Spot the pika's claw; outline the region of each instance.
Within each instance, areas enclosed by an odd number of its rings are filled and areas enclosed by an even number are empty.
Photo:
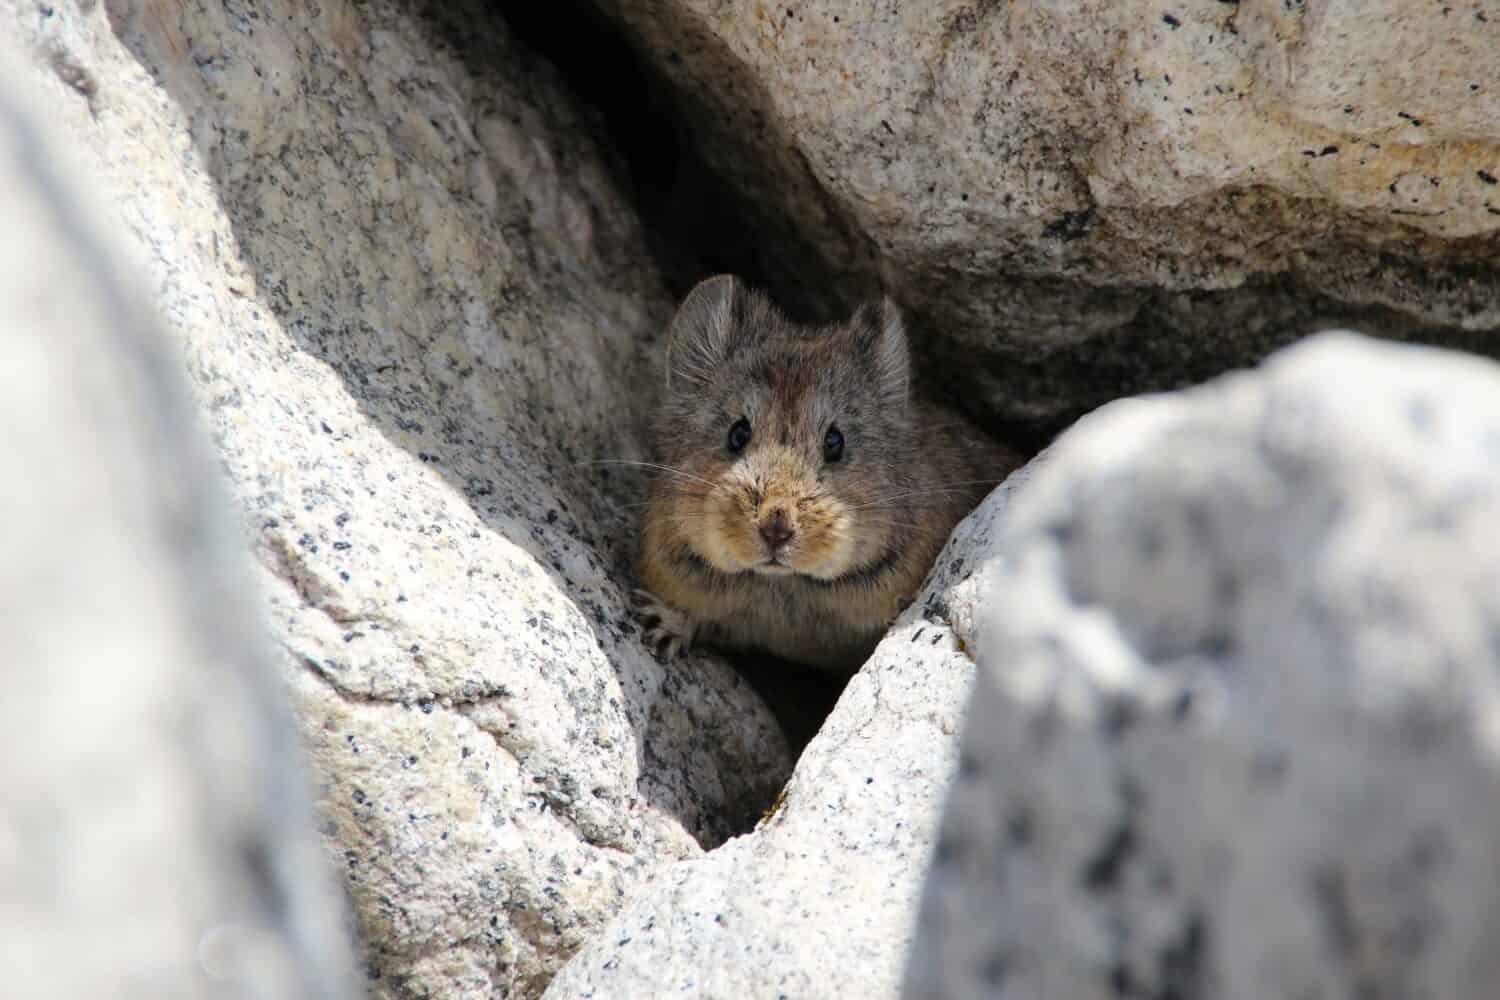
[[[665,662],[670,661],[689,648],[696,629],[695,624],[686,614],[665,604],[647,590],[637,589],[632,594],[632,602],[644,628],[643,639],[658,660]]]

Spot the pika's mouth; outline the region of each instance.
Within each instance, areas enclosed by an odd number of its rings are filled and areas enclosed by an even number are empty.
[[[772,557],[767,560],[753,566],[752,571],[766,575],[777,576],[793,574],[797,571],[785,563],[777,561],[776,557]]]

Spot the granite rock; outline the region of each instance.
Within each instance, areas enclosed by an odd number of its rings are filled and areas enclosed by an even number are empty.
[[[343,870],[358,917],[370,989],[376,997],[532,995],[658,864],[695,855],[750,824],[790,771],[788,747],[762,703],[726,665],[706,658],[660,667],[640,645],[625,600],[638,476],[602,461],[641,459],[639,422],[657,377],[661,331],[671,309],[592,120],[572,104],[547,68],[516,48],[479,5],[331,2],[240,4],[135,0],[71,4],[2,0],[0,16],[31,49],[39,103],[81,152],[140,253],[146,293],[165,317],[209,424],[238,507],[316,781],[324,833]]]
[[[1045,432],[1111,398],[1199,381],[1330,323],[1500,352],[1500,86],[1500,16],[1479,3],[1325,2],[1160,3],[1156,0],[857,2],[727,3],[722,0],[598,1],[670,86],[689,139],[738,197],[772,283],[816,312],[883,286],[910,310],[929,370],[980,410],[1020,431]]]
[[[291,719],[250,595],[251,576],[185,379],[109,233],[113,228],[59,135],[47,133],[17,70],[21,56],[0,37],[0,412],[7,467],[0,496],[0,663],[5,686],[0,708],[0,960],[5,995],[38,1000],[78,998],[353,998],[352,940],[335,872],[320,847]]]
[[[1494,875],[1500,851],[1500,532],[1500,369],[1491,362],[1428,348],[1384,345],[1345,333],[1320,336],[1276,356],[1257,372],[1235,374],[1188,393],[1116,403],[1087,418],[1054,445],[1049,461],[1013,506],[1000,557],[980,570],[972,642],[980,666],[962,740],[960,776],[945,809],[904,995],[916,998],[1251,998],[1316,996],[1490,998],[1500,972],[1500,882]]]

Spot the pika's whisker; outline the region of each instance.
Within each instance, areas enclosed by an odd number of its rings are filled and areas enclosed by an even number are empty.
[[[897,493],[874,499],[864,504],[850,506],[852,510],[861,510],[884,505],[898,500],[930,495],[944,495],[956,492],[958,487],[977,485],[996,485],[1003,481],[999,479],[980,479],[982,480],[959,481]]]
[[[874,519],[867,523],[874,525],[879,525],[915,530],[919,530],[923,527],[920,523],[905,521],[901,521],[886,519]]]
[[[714,491],[706,490],[700,490],[696,491],[691,488],[684,488],[674,495],[680,499],[701,503],[710,497]],[[648,508],[658,501],[648,499],[643,501],[615,504],[615,510],[631,510]]]
[[[574,466],[618,465],[630,467],[648,468],[676,475],[683,478],[702,483],[712,489],[718,489],[717,484],[683,470],[660,464],[640,461],[622,460],[595,460],[575,463]]]

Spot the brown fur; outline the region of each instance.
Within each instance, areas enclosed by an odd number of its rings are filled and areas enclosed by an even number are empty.
[[[761,649],[793,661],[847,673],[859,668],[905,600],[913,599],[953,526],[1020,462],[958,418],[911,398],[905,331],[892,303],[860,310],[846,324],[810,329],[789,322],[763,297],[724,275],[695,287],[673,320],[668,349],[668,388],[656,421],[657,473],[650,484],[639,557],[646,639],[668,656],[697,639],[728,648]],[[729,430],[741,418],[749,422],[751,439],[738,454],[728,447]],[[825,446],[830,426],[843,434],[843,456],[829,462]],[[791,538],[777,548],[761,533],[780,525],[791,530]]]

